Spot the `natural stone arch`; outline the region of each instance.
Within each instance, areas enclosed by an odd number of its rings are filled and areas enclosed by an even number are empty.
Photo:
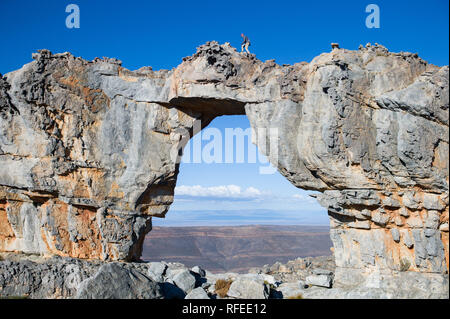
[[[401,280],[404,273],[421,273],[424,279],[443,286],[448,266],[448,67],[436,67],[409,53],[391,53],[381,46],[368,46],[357,51],[338,49],[318,56],[310,63],[280,66],[271,60],[263,63],[251,55],[240,54],[232,47],[212,42],[198,48],[198,52],[171,71],[154,71],[144,68],[132,72],[121,67],[120,61],[109,59],[86,61],[66,53],[53,55],[44,50],[34,56],[35,61],[3,77],[0,82],[1,111],[0,196],[0,250],[111,260],[131,260],[139,258],[143,236],[151,229],[151,216],[163,216],[171,203],[178,169],[179,150],[186,142],[183,136],[192,136],[197,121],[205,125],[217,115],[246,114],[254,130],[278,128],[278,147],[275,155],[267,146],[267,139],[256,139],[257,145],[286,178],[299,188],[321,191],[318,201],[329,210],[337,269],[337,283],[363,283],[368,277],[371,284],[380,285],[379,276],[390,276]]]

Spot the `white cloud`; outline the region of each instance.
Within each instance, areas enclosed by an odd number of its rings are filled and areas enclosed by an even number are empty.
[[[190,186],[182,185],[175,188],[175,196],[192,197],[197,197],[213,199],[217,198],[217,199],[242,200],[252,200],[261,198],[265,193],[254,187],[249,187],[243,190],[240,186],[234,185],[223,185],[217,186],[205,187],[198,185]]]
[[[233,184],[221,185],[207,187],[199,185],[180,185],[175,188],[175,200],[172,209],[184,210],[211,209],[244,209],[242,208],[254,209],[258,208],[265,209],[287,209],[315,211],[323,209],[314,198],[310,197],[307,193],[285,194],[281,195],[268,190],[263,190],[253,187],[244,188]]]

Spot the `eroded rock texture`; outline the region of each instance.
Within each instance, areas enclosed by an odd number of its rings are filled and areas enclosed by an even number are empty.
[[[392,53],[380,45],[362,47],[357,51],[338,49],[322,54],[309,63],[279,66],[272,60],[261,62],[252,55],[241,54],[227,44],[209,42],[171,71],[153,71],[148,67],[133,71],[126,70],[116,59],[97,59],[89,62],[66,53],[53,55],[44,49],[33,56],[35,61],[14,72],[5,75],[0,81],[0,250],[110,260],[131,260],[139,258],[143,237],[151,229],[151,216],[163,217],[172,201],[181,149],[190,137],[220,114],[247,114],[254,132],[254,142],[288,180],[300,188],[319,191],[318,200],[329,211],[336,264],[336,282],[374,285],[375,279],[405,271],[441,276],[448,273],[448,210],[449,105],[448,66],[438,68],[410,53]]]

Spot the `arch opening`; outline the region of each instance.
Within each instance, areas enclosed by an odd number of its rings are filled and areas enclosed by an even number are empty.
[[[293,185],[273,167],[252,141],[252,132],[249,121],[245,115],[218,116],[190,139],[184,148],[176,184],[174,200],[164,218],[153,218],[153,229],[147,235],[143,245],[142,259],[148,261],[180,262],[188,266],[199,265],[213,272],[246,272],[251,268],[279,262],[285,263],[300,257],[309,257],[331,255],[331,242],[329,234],[329,222],[327,211],[317,203],[316,199],[309,196],[315,192],[302,190]]]

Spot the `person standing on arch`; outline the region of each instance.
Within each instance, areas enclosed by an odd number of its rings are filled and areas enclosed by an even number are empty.
[[[247,36],[245,36],[242,32],[241,35],[242,39],[243,37],[243,41],[241,45],[241,52],[243,52],[245,47],[245,49],[248,54],[250,54],[249,50],[248,49],[249,45],[250,47],[250,41]]]

